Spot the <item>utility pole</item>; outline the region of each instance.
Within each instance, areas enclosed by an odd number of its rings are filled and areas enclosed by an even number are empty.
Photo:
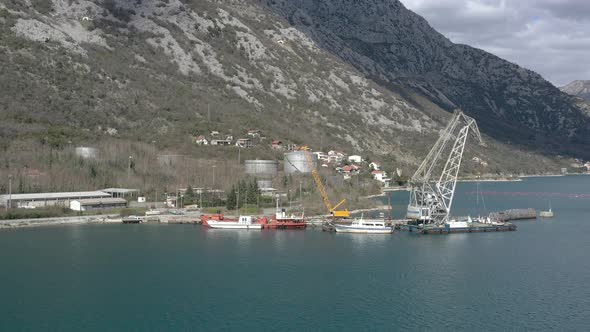
[[[131,168],[131,162],[133,158],[134,157],[130,156],[128,158],[128,164],[127,181],[128,186],[129,184]]]
[[[213,172],[213,188],[211,189],[215,189],[215,171],[216,165],[214,165],[212,166]]]
[[[210,106],[208,102],[207,107],[208,120],[210,123],[211,119]]]
[[[300,205],[303,206],[302,193],[302,180],[300,180],[299,192],[300,194]]]
[[[237,192],[236,207],[236,211],[238,218],[239,216],[239,200],[240,188],[239,183],[238,181]]]
[[[11,187],[12,175],[9,175],[9,195],[8,204],[8,208],[11,208],[12,203],[12,199],[11,194],[12,196]]]

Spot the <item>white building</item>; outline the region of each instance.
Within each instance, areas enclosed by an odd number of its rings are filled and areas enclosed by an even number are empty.
[[[111,198],[111,194],[100,191],[89,191],[87,192],[65,192],[43,193],[22,194],[2,195],[0,197],[0,205],[7,205],[9,200],[11,201],[11,206],[19,208],[32,208],[50,206],[60,206],[69,207],[72,200],[88,199]]]
[[[204,136],[200,135],[202,136],[198,136],[195,141],[197,145],[209,145],[209,142]]]
[[[361,163],[363,160],[361,156],[359,155],[352,155],[348,157],[348,161],[350,162],[357,163]]]
[[[389,186],[391,182],[391,178],[387,177],[387,173],[381,170],[375,170],[370,174],[372,174],[374,179],[384,184],[385,187]]]
[[[101,210],[114,209],[119,208],[123,208],[127,206],[127,201],[122,198],[99,198],[97,199],[87,199],[71,200],[69,206],[71,210],[78,211]]]
[[[323,152],[319,151],[314,152],[312,153],[315,154],[317,156],[318,160],[327,160],[328,158],[327,154]]]
[[[138,189],[114,188],[108,188],[100,190],[111,195],[111,197],[116,198],[136,197],[138,195],[139,191]]]

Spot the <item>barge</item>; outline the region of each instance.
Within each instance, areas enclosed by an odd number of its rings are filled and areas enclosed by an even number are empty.
[[[407,225],[402,228],[405,229],[412,233],[425,234],[439,234],[462,233],[498,232],[515,231],[517,229],[516,225],[509,223],[486,223],[474,221],[468,222],[453,221],[442,225]]]

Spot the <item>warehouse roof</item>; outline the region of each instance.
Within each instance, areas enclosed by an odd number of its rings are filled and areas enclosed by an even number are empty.
[[[120,204],[126,204],[127,202],[125,199],[121,198],[112,198],[107,198],[91,199],[87,199],[73,200],[80,202],[81,205],[101,205]]]
[[[91,198],[102,197],[110,197],[111,195],[107,193],[100,191],[87,191],[83,192],[62,192],[42,193],[20,194],[12,194],[10,198],[14,201],[23,200],[48,200],[71,199]],[[0,201],[8,201],[10,195],[0,195]]]
[[[112,193],[126,194],[138,192],[140,190],[136,189],[117,188],[107,188],[102,190],[103,192]]]

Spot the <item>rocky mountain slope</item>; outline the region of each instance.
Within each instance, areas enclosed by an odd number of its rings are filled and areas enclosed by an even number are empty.
[[[590,80],[576,80],[560,88],[560,90],[568,94],[582,98],[586,100],[586,101],[590,101]]]
[[[383,85],[403,86],[426,96],[447,110],[459,105],[478,120],[483,131],[499,140],[520,142],[531,145],[551,144],[551,150],[567,145],[581,152],[590,140],[590,119],[577,107],[572,99],[537,74],[481,50],[464,45],[454,44],[429,26],[423,18],[408,10],[398,1],[383,0],[345,1],[272,0],[265,3],[296,27],[310,36],[320,45]]]
[[[144,173],[138,172],[136,181],[150,181],[149,153],[179,153],[201,158],[227,158],[229,151],[195,147],[193,136],[216,130],[239,137],[249,129],[259,129],[270,139],[368,154],[411,171],[426,153],[449,117],[448,111],[457,104],[478,119],[490,143],[485,150],[470,145],[467,157],[478,156],[488,161],[488,166],[480,172],[533,172],[557,167],[555,162],[535,151],[527,152],[548,136],[554,137],[553,153],[580,153],[577,145],[590,137],[587,117],[562,93],[535,74],[479,50],[453,44],[429,27],[422,18],[406,10],[398,1],[359,1],[157,0],[0,0],[0,117],[0,147],[5,161],[0,168],[0,177],[14,171],[13,165],[44,170],[58,163],[66,168],[64,159],[54,157],[54,151],[74,146],[122,143],[109,150],[110,159],[99,165],[84,165],[93,176],[103,171],[105,186],[127,173],[128,156],[145,155]],[[274,157],[267,152],[258,150],[249,157]],[[180,176],[172,170],[161,181]],[[467,164],[469,173],[480,166]],[[66,166],[78,170],[75,160]]]

